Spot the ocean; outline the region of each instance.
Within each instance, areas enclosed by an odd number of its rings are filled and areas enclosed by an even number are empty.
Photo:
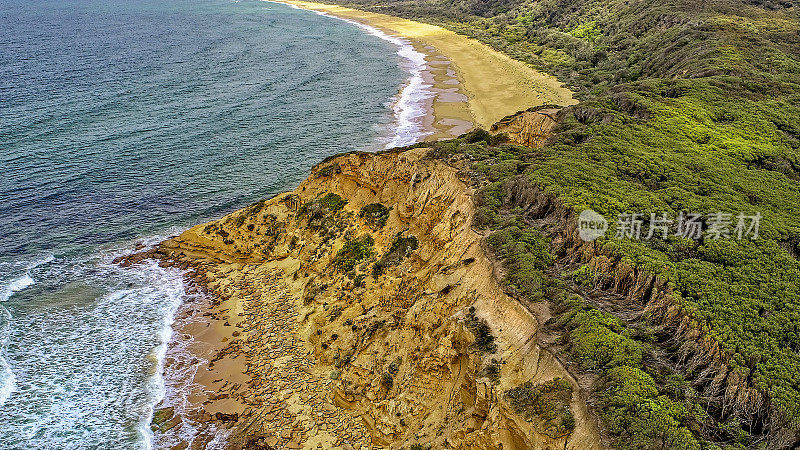
[[[154,243],[189,227],[296,186],[307,174],[312,165],[333,154],[411,144],[422,137],[420,101],[427,95],[419,73],[425,60],[404,41],[338,19],[260,0],[0,0],[0,375],[0,448],[67,448],[140,449],[154,446],[149,426],[153,409],[166,395],[162,367],[175,313],[186,297],[181,272],[152,264],[123,269],[110,262],[117,256]]]

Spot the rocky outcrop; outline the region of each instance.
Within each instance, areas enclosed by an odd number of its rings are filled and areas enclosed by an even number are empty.
[[[365,445],[399,449],[415,443],[450,448],[601,448],[604,442],[586,403],[597,375],[582,374],[539,328],[550,316],[547,307],[508,297],[497,282],[499,268],[484,253],[483,237],[471,227],[474,209],[468,164],[451,159],[446,162],[430,157],[426,148],[378,153],[350,153],[321,162],[297,189],[191,229],[151,250],[124,260],[124,265],[155,256],[187,270],[215,298],[210,313],[235,330],[210,360],[209,366],[229,368],[233,359],[243,356],[247,383],[228,382],[204,402],[226,401],[219,411],[202,410],[202,417],[234,430],[227,441],[232,448],[360,448]],[[716,341],[698,331],[691,317],[681,310],[665,281],[632,266],[600,245],[580,240],[573,212],[520,177],[505,183],[504,209],[522,211],[526,222],[552,237],[552,251],[559,257],[554,270],[572,270],[586,263],[596,275],[585,301],[631,323],[646,319],[665,340],[656,344],[669,351],[666,365],[686,377],[708,401],[709,413],[721,421],[732,418],[751,423],[771,448],[785,448],[797,440],[797,433],[751,382],[730,367]],[[521,145],[541,147],[560,118],[560,109],[545,107],[509,116],[491,128]],[[564,379],[573,389],[560,390],[548,406],[561,414],[537,415],[524,409],[531,395],[560,383]],[[153,426],[157,433],[181,427],[184,421],[170,410],[168,418]]]
[[[600,448],[599,431],[576,382],[553,355],[537,346],[538,323],[532,313],[503,292],[493,275],[493,266],[483,252],[482,237],[471,228],[474,209],[471,190],[457,166],[427,157],[428,148],[374,154],[352,153],[327,160],[314,168],[310,177],[295,190],[193,228],[159,246],[151,255],[190,268],[211,294],[219,297],[215,313],[224,315],[236,332],[236,354],[244,356],[249,381],[226,399],[245,405],[227,442],[234,447],[257,442],[277,448],[358,448],[363,445],[402,449],[417,443],[437,448],[574,449]],[[525,410],[519,393],[534,392],[545,383],[561,386],[559,396],[543,397],[548,415]],[[236,355],[225,352],[214,363],[217,368]]]
[[[535,148],[542,147],[546,141],[552,134],[555,127],[561,119],[562,111],[561,107],[550,105],[546,105],[537,107],[508,116],[496,123],[491,127],[490,132],[494,134],[505,133],[511,141],[524,146]]]

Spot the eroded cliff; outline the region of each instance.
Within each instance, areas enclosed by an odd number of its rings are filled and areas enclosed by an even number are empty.
[[[483,237],[471,228],[475,210],[465,164],[428,157],[429,148],[373,154],[351,153],[322,162],[297,189],[191,229],[161,245],[151,254],[191,270],[195,280],[207,287],[213,298],[210,314],[223,322],[224,345],[214,352],[204,370],[223,376],[243,360],[242,375],[231,373],[231,382],[216,379],[209,389],[218,391],[196,400],[196,415],[233,427],[227,445],[260,448],[357,448],[365,446],[404,448],[418,444],[425,448],[599,448],[601,443],[595,419],[588,412],[580,387],[558,360],[537,345],[538,322],[532,313],[501,290],[482,246]]]

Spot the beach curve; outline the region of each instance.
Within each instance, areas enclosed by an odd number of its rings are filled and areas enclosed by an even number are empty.
[[[514,59],[476,40],[439,26],[387,15],[329,4],[296,0],[281,0],[277,2],[361,23],[378,29],[389,35],[404,38],[416,44],[417,50],[428,55],[429,70],[437,65],[437,55],[450,62],[456,75],[434,80],[433,91],[437,94],[432,106],[433,126],[437,131],[430,138],[442,138],[453,137],[448,124],[454,121],[468,121],[476,126],[486,129],[505,116],[536,106],[551,104],[566,106],[577,103],[572,92],[554,77],[538,71],[528,64]],[[465,102],[453,101],[453,86],[448,80],[457,79],[466,97]]]

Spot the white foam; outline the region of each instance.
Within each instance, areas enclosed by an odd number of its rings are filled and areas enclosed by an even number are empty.
[[[157,288],[158,293],[149,293],[149,295],[157,295],[166,297],[167,302],[159,320],[159,329],[157,333],[157,344],[148,357],[156,363],[147,382],[147,392],[148,400],[138,425],[138,431],[142,448],[149,450],[153,448],[154,436],[150,426],[155,407],[165,398],[164,363],[168,345],[172,337],[174,320],[176,311],[183,301],[184,287],[182,276],[177,270],[160,268],[157,263],[150,261],[143,270],[149,275],[149,285]]]
[[[3,406],[14,390],[16,385],[16,378],[9,364],[4,357],[0,354],[0,406]],[[7,327],[3,327],[5,328],[0,330],[0,353],[5,346],[6,341]],[[7,326],[10,319],[10,315],[7,310],[0,305],[0,313],[4,314],[3,321]]]
[[[28,271],[24,275],[11,281],[11,282],[6,285],[0,293],[0,302],[6,301],[15,293],[21,291],[36,283]]]
[[[113,263],[114,259],[141,251],[182,232],[186,228],[176,227],[167,231],[167,235],[156,235],[138,240],[135,246],[114,247],[106,249],[101,258],[105,266],[123,272],[136,279],[142,287],[131,291],[117,291],[111,294],[110,302],[116,302],[125,297],[137,297],[142,301],[149,302],[157,298],[163,299],[157,302],[162,305],[159,309],[156,319],[157,328],[155,332],[156,344],[146,358],[154,363],[146,382],[146,403],[139,413],[139,421],[137,425],[138,447],[149,450],[155,448],[169,448],[181,441],[191,443],[194,437],[194,427],[187,421],[177,428],[181,434],[180,438],[170,445],[165,445],[164,436],[156,436],[150,427],[155,407],[162,403],[169,406],[180,406],[174,404],[173,379],[184,374],[165,374],[165,362],[168,357],[175,358],[174,353],[186,351],[187,357],[193,358],[186,349],[175,349],[176,341],[173,331],[176,327],[176,319],[178,312],[186,303],[187,294],[182,271],[174,268],[161,268],[156,261],[148,260],[143,263],[126,268],[121,268]],[[193,373],[188,379],[193,379]]]
[[[155,438],[155,448],[172,448],[183,442],[191,447],[200,433],[213,436],[212,440],[204,445],[207,450],[221,450],[227,447],[228,430],[208,423],[200,424],[193,419],[199,411],[198,406],[189,399],[192,395],[206,390],[205,386],[196,382],[195,377],[199,368],[208,364],[208,360],[191,349],[195,342],[193,335],[183,332],[175,332],[172,336],[167,349],[166,359],[170,361],[165,376],[166,395],[162,405],[173,407],[176,414],[183,419],[181,426],[158,434]],[[173,330],[183,330],[189,323],[208,323],[208,319],[202,315],[209,308],[208,298],[198,294],[188,294],[196,298],[184,302],[179,308],[173,326]]]
[[[176,269],[159,267],[154,260],[126,268],[111,263],[116,257],[136,252],[136,248],[163,241],[165,236],[152,236],[133,246],[108,248],[85,258],[71,260],[53,267],[51,273],[30,270],[52,258],[39,261],[7,286],[10,293],[19,292],[40,277],[46,285],[52,276],[84,280],[107,291],[94,301],[69,306],[64,314],[54,313],[49,315],[54,331],[26,343],[26,355],[33,358],[29,367],[14,368],[15,375],[0,353],[0,408],[16,389],[27,404],[41,407],[22,410],[13,404],[4,411],[15,416],[14,427],[21,441],[42,446],[46,441],[57,447],[76,440],[87,439],[112,442],[125,433],[121,428],[133,418],[135,425],[132,435],[125,435],[122,439],[135,439],[134,449],[154,449],[151,424],[154,408],[165,398],[164,363],[176,310],[184,300],[185,290],[182,272]],[[3,326],[3,307],[0,303],[0,350],[5,346],[3,337],[8,335],[9,327]],[[62,360],[60,365],[73,364],[73,370],[62,373],[53,368],[52,360]],[[30,367],[41,367],[50,372],[45,380]],[[19,317],[15,326],[30,326],[30,317]],[[38,383],[36,390],[29,389],[33,379]],[[40,334],[46,331],[35,327],[32,334]],[[58,348],[52,345],[57,341],[62,343]]]
[[[8,282],[0,291],[0,302],[6,301],[17,292],[19,292],[35,284],[35,280],[31,275],[31,270],[32,270],[40,266],[54,261],[54,255],[50,255],[44,258],[25,265],[24,274]]]
[[[8,399],[15,388],[16,383],[16,379],[9,365],[5,360],[6,359],[0,357],[0,373],[2,373],[0,383],[0,406],[2,406]]]
[[[423,76],[426,65],[425,55],[417,51],[407,39],[387,34],[381,30],[354,20],[335,16],[321,11],[307,10],[319,15],[337,19],[355,25],[370,34],[398,46],[397,54],[403,59],[401,67],[411,75],[395,97],[392,106],[395,122],[393,133],[384,148],[403,147],[420,141],[424,137],[434,132],[425,130],[424,119],[427,114],[425,102],[435,95],[431,90],[432,85],[425,82]],[[304,9],[292,4],[288,4],[275,0],[262,0],[273,3],[279,3],[297,9]]]
[[[3,351],[7,341],[8,327],[10,327],[11,316],[7,309],[0,306],[0,312],[3,316],[0,324],[4,324],[0,331],[0,406],[3,406],[10,397],[16,386],[16,377],[10,365],[3,355]],[[37,267],[53,261],[55,256],[50,255],[44,258],[25,265],[25,271],[23,275],[12,280],[0,289],[0,302],[4,302],[10,299],[14,294],[23,290],[35,284],[35,281],[30,272]]]

